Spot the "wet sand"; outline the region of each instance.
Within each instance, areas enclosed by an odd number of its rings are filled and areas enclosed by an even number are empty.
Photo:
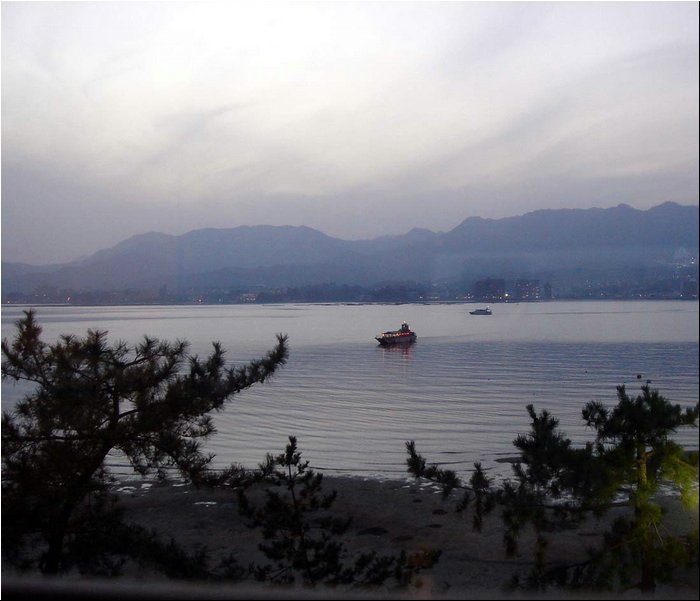
[[[533,537],[527,532],[521,539],[519,555],[506,558],[503,542],[503,528],[497,508],[486,518],[481,532],[473,532],[471,525],[472,511],[457,513],[455,507],[458,494],[445,500],[434,484],[411,479],[384,481],[345,477],[323,477],[323,492],[338,491],[331,512],[342,517],[352,516],[351,526],[342,539],[350,555],[371,549],[380,554],[393,555],[404,549],[408,554],[431,549],[441,550],[440,559],[434,567],[418,574],[415,587],[401,594],[425,597],[484,598],[526,598],[526,595],[506,592],[503,587],[514,574],[526,574],[531,561]],[[257,547],[262,540],[259,530],[247,528],[245,517],[239,515],[236,494],[231,490],[197,489],[188,485],[158,484],[150,485],[135,481],[122,488],[120,493],[127,520],[155,529],[167,539],[171,537],[190,552],[206,545],[213,563],[232,553],[240,564],[246,565],[250,562],[268,563]],[[604,522],[590,521],[575,529],[561,530],[550,534],[549,558],[584,559],[587,546],[597,546],[606,527],[619,509],[607,513]],[[697,566],[678,574],[673,586],[661,585],[653,595],[644,596],[635,591],[595,598],[698,598],[698,571]],[[680,508],[675,500],[665,500],[671,524],[686,531],[698,518],[697,509],[689,514]],[[251,501],[261,500],[262,488],[251,493]],[[549,598],[561,598],[560,591],[553,591]],[[148,574],[136,574],[138,579],[149,578]],[[577,598],[591,598],[591,594],[582,594]]]

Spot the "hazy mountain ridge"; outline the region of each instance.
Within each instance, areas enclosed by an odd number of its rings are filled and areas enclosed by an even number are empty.
[[[534,211],[521,216],[498,219],[468,218],[445,234],[417,228],[403,235],[356,241],[341,240],[305,226],[244,226],[227,229],[199,229],[177,236],[153,232],[137,235],[82,260],[62,265],[34,266],[3,262],[2,271],[3,292],[30,292],[40,285],[83,290],[145,289],[199,287],[223,288],[241,286],[295,286],[331,282],[367,286],[382,282],[414,280],[420,282],[473,279],[480,277],[523,277],[546,274],[556,277],[559,272],[575,269],[599,270],[649,267],[670,259],[680,247],[696,253],[698,248],[698,207],[666,203],[642,212],[623,204],[609,209],[570,209]]]
[[[623,204],[607,209],[581,209],[539,210],[517,217],[511,217],[498,220],[487,220],[479,218],[469,218],[445,235],[446,245],[465,250],[510,250],[531,251],[591,248],[615,248],[644,245],[663,245],[674,244],[698,247],[698,207],[665,203],[645,211],[640,211]]]

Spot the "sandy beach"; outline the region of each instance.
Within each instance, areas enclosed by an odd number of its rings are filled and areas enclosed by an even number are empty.
[[[502,542],[503,528],[497,510],[485,520],[482,532],[472,532],[471,512],[457,513],[455,509],[457,495],[444,499],[434,484],[409,478],[385,481],[346,477],[323,477],[323,492],[338,491],[331,511],[340,516],[352,516],[352,524],[342,539],[350,555],[364,551],[374,550],[381,554],[396,554],[402,549],[409,553],[432,549],[442,550],[438,565],[417,575],[415,587],[400,593],[400,597],[493,598],[561,598],[561,590],[533,597],[521,592],[507,592],[503,587],[514,574],[524,574],[530,565],[532,536],[523,535],[519,556],[507,559]],[[206,546],[213,564],[232,553],[243,566],[252,561],[267,562],[257,546],[263,540],[258,530],[248,528],[244,517],[239,514],[236,494],[231,490],[213,490],[169,483],[148,483],[136,480],[120,485],[119,492],[127,520],[157,530],[166,540],[171,537],[189,551]],[[620,508],[608,513],[603,522],[591,521],[574,530],[563,530],[551,534],[550,557],[583,558],[587,547],[598,543],[605,526]],[[638,591],[601,595],[595,598],[698,598],[698,568],[679,572],[673,586],[661,585],[653,595],[642,595]],[[223,590],[207,588],[207,597],[264,597],[272,591],[246,582],[240,585],[227,585]],[[686,528],[698,520],[697,509],[691,515],[683,511],[674,500],[665,499],[671,523]],[[135,573],[123,582],[135,585],[169,586],[164,580],[147,573]],[[260,499],[264,491],[260,488],[251,495],[252,500]],[[590,594],[564,595],[568,598],[591,598]],[[190,585],[177,583],[176,588],[184,593]],[[374,592],[370,598],[390,593],[386,590]],[[342,597],[355,596],[355,592],[343,592]],[[273,592],[279,598],[280,590]],[[301,598],[307,598],[308,589]]]
[[[520,554],[507,559],[502,542],[503,529],[497,509],[485,520],[482,532],[472,532],[470,510],[459,514],[455,509],[458,493],[445,500],[434,484],[409,478],[385,481],[346,477],[323,477],[323,492],[338,491],[332,510],[338,516],[352,516],[351,526],[342,539],[350,556],[360,552],[373,550],[380,554],[393,555],[404,549],[408,554],[436,548],[442,553],[436,566],[417,574],[414,587],[398,592],[385,588],[371,592],[334,590],[334,598],[471,598],[486,599],[509,598],[562,598],[561,591],[554,589],[544,594],[507,591],[503,587],[514,574],[525,574],[531,561],[532,535],[522,536]],[[248,529],[245,518],[239,514],[236,494],[232,490],[196,488],[190,485],[133,481],[121,484],[118,493],[128,521],[157,530],[165,540],[173,539],[190,552],[202,547],[208,548],[212,566],[232,553],[243,566],[251,562],[268,563],[257,545],[263,540],[258,529]],[[118,596],[122,598],[309,598],[327,598],[327,592],[272,589],[249,581],[204,588],[136,570],[119,579]],[[601,522],[591,521],[578,528],[551,533],[550,557],[583,558],[587,547],[597,544],[605,527],[619,509],[614,509]],[[698,594],[698,568],[678,572],[673,586],[660,585],[655,593],[644,595],[635,590],[593,596],[601,599],[632,598],[696,599]],[[690,515],[671,499],[664,499],[670,523],[685,530],[698,520],[697,509]],[[114,597],[114,582],[91,582],[85,596]],[[54,581],[49,588],[55,593],[65,588],[72,596],[81,591],[81,583],[72,578]],[[36,581],[32,594],[46,594],[46,582]],[[253,502],[262,498],[265,489],[259,487],[249,495]],[[3,591],[8,580],[12,586],[18,582],[3,569]],[[564,593],[565,598],[591,599],[593,595]]]

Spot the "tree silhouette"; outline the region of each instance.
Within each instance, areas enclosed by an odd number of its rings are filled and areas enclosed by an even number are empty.
[[[559,430],[559,421],[546,411],[536,412],[532,405],[526,406],[532,422],[530,432],[515,439],[514,444],[520,451],[519,461],[514,464],[514,478],[492,488],[478,464],[469,485],[464,485],[452,471],[426,465],[426,460],[417,452],[413,440],[407,443],[409,473],[441,483],[446,493],[457,487],[466,491],[459,508],[463,509],[475,499],[474,528],[480,529],[484,513],[500,506],[505,527],[504,542],[508,556],[517,552],[520,534],[529,524],[535,531],[534,563],[524,582],[517,578],[510,584],[533,589],[544,589],[553,584],[575,587],[609,588],[633,586],[645,591],[654,590],[657,581],[669,581],[675,569],[685,565],[697,554],[698,532],[671,533],[664,528],[662,508],[656,496],[662,483],[678,491],[685,506],[697,508],[698,457],[697,453],[687,453],[669,437],[682,426],[697,427],[698,407],[685,409],[671,403],[656,391],[644,386],[636,398],[628,397],[624,386],[618,386],[618,404],[610,410],[597,400],[587,403],[582,411],[583,420],[595,433],[595,439],[578,448]],[[610,531],[605,533],[601,547],[590,551],[588,559],[574,562],[563,557],[547,562],[548,533],[563,525],[573,526],[590,516],[601,517],[620,499],[632,510],[613,521]]]
[[[583,420],[596,432],[595,453],[606,467],[611,480],[620,489],[626,489],[628,501],[633,509],[631,519],[618,519],[606,540],[605,546],[592,562],[589,577],[599,578],[613,571],[626,582],[626,575],[634,570],[639,572],[639,581],[635,584],[642,590],[654,590],[657,580],[668,581],[675,566],[686,561],[697,552],[697,530],[686,539],[662,533],[663,510],[654,496],[662,482],[669,482],[679,491],[683,502],[688,507],[697,506],[697,489],[698,467],[697,457],[688,456],[679,445],[668,438],[681,426],[697,427],[698,407],[683,409],[678,405],[672,405],[656,390],[642,385],[642,393],[633,398],[627,394],[624,386],[617,386],[618,404],[610,410],[598,401],[589,402],[582,411]]]
[[[218,342],[213,343],[213,352],[203,360],[189,354],[187,341],[165,342],[147,336],[132,348],[122,341],[109,346],[106,331],[89,329],[83,338],[63,334],[55,344],[44,343],[34,312],[30,310],[16,323],[18,331],[13,342],[2,340],[2,378],[30,382],[35,388],[2,417],[2,450],[3,554],[21,565],[23,544],[44,540],[46,550],[40,560],[41,571],[52,574],[60,571],[65,547],[79,532],[96,507],[105,506],[111,480],[105,461],[109,453],[121,453],[138,473],[165,475],[166,468],[174,468],[195,482],[206,477],[211,455],[202,453],[200,442],[215,431],[211,413],[220,409],[231,396],[268,378],[287,360],[287,336],[277,335],[277,344],[265,357],[240,367],[226,368],[224,351]]]
[[[428,550],[409,555],[403,550],[397,555],[380,556],[373,551],[351,558],[341,538],[352,522],[351,516],[337,517],[328,511],[336,499],[336,490],[326,495],[322,491],[323,475],[309,468],[309,461],[302,461],[295,437],[291,436],[283,454],[275,456],[269,455],[261,467],[257,479],[270,485],[266,490],[265,503],[255,508],[243,488],[239,490],[239,511],[251,520],[249,524],[250,528],[260,528],[266,542],[260,545],[261,552],[275,563],[251,567],[256,579],[287,584],[294,583],[297,577],[307,586],[321,584],[332,586],[343,585],[366,587],[381,585],[390,580],[398,587],[406,587],[420,570],[432,567],[439,559],[440,551]]]

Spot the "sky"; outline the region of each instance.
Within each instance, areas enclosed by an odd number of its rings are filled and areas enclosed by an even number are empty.
[[[698,205],[699,173],[698,2],[249,2],[1,2],[2,67],[2,260],[40,264],[70,261],[114,245],[130,236],[152,231],[176,234],[207,227],[225,228],[259,224],[307,226],[347,240],[405,233],[415,227],[447,232],[468,217],[503,218],[541,209],[608,207],[624,203],[643,210],[667,201]]]

